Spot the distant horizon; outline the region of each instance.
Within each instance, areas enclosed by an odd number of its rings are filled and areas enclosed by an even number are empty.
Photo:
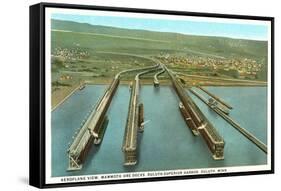
[[[267,26],[263,25],[243,24],[208,22],[197,21],[179,20],[173,20],[148,18],[140,18],[109,16],[94,16],[82,15],[60,14],[56,13],[51,15],[51,19],[63,21],[70,21],[82,24],[89,24],[95,26],[111,27],[123,29],[136,30],[141,30],[155,32],[159,32],[176,33],[184,35],[189,35],[211,37],[219,37],[235,39],[261,41],[268,41],[268,33]]]

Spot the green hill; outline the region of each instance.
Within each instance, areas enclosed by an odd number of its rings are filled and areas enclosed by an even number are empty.
[[[260,60],[258,59],[266,58],[267,52],[267,41],[260,41],[236,39],[221,37],[212,37],[204,36],[186,35],[177,33],[161,32],[127,29],[112,27],[93,25],[85,23],[79,23],[70,21],[52,20],[51,22],[53,46],[70,47],[74,44],[79,44],[79,46],[94,51],[102,50],[103,51],[109,51],[128,52],[138,54],[148,54],[171,53],[197,54],[209,56],[236,57],[245,57]]]

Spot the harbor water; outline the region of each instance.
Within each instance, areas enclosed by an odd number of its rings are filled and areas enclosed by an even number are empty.
[[[128,85],[120,85],[114,97],[107,113],[109,121],[103,140],[99,146],[93,145],[81,171],[67,171],[68,165],[68,159],[67,152],[68,144],[71,143],[76,132],[89,111],[94,107],[103,94],[107,86],[105,85],[87,85],[82,91],[78,90],[56,109],[52,112],[51,119],[51,173],[53,177],[77,175],[88,175],[112,173],[127,172],[135,172],[161,170],[188,169],[215,167],[226,167],[250,165],[259,165],[267,163],[267,155],[229,124],[197,98],[190,94],[190,95],[208,119],[218,131],[225,141],[224,160],[214,160],[204,140],[199,136],[195,137],[185,123],[180,113],[178,106],[179,100],[173,88],[168,85],[155,88],[151,85],[142,85],[140,91],[140,99],[144,106],[145,129],[143,133],[138,136],[138,161],[137,165],[130,167],[123,166],[124,158],[124,154],[121,150],[127,117],[130,95],[130,91]],[[263,143],[267,144],[267,107],[266,105],[267,87],[207,87],[206,89],[218,96],[231,105],[233,108],[230,112],[229,116],[254,135]],[[203,95],[207,96],[198,90]]]

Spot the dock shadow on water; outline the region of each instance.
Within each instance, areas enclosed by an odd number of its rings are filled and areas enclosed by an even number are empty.
[[[102,145],[102,141],[100,144],[101,145],[97,145],[93,144],[89,152],[86,160],[83,166],[83,168],[87,169],[89,168],[91,164],[91,160],[94,159],[95,155],[96,156],[100,149]]]

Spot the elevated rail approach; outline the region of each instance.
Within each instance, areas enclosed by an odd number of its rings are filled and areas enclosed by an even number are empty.
[[[165,73],[165,70],[162,66],[162,69],[154,75],[154,82],[153,82],[155,87],[159,87],[160,84],[158,78],[161,74]]]

